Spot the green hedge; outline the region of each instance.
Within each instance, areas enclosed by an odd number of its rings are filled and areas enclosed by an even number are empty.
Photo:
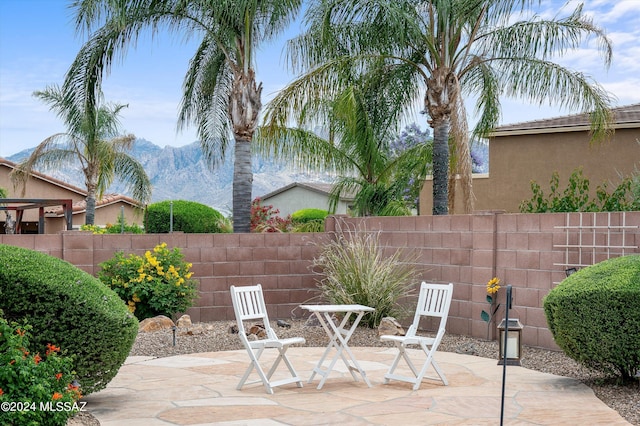
[[[170,232],[171,209],[173,212],[173,231],[180,231],[186,233],[218,233],[223,232],[223,224],[224,218],[222,214],[216,210],[210,207],[200,203],[189,201],[178,200],[176,201],[166,201],[150,204],[145,211],[144,224],[147,233],[166,233]]]
[[[45,353],[48,343],[64,348],[75,360],[74,366],[82,393],[86,395],[104,388],[116,374],[128,355],[137,335],[138,321],[129,311],[123,301],[111,290],[96,278],[65,261],[42,253],[14,246],[0,245],[0,309],[4,311],[4,317],[9,321],[27,320],[33,328],[31,351]]]
[[[312,221],[320,220],[324,220],[328,214],[329,211],[315,208],[308,208],[304,209],[298,210],[291,215],[292,222],[304,223]]]
[[[583,269],[567,277],[544,298],[543,305],[549,328],[557,344],[567,355],[584,365],[604,372],[618,375],[625,381],[631,381],[640,369],[640,255],[630,255],[611,259]]]

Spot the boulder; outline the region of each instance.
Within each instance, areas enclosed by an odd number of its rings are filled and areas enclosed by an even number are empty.
[[[378,327],[378,336],[387,335],[396,335],[403,336],[405,335],[405,331],[401,324],[393,317],[383,317]]]
[[[255,324],[250,327],[248,335],[251,336],[251,335],[255,336],[259,339],[267,338],[266,337],[266,332],[263,324],[259,323],[258,323],[256,324]]]
[[[175,326],[175,325],[171,319],[163,315],[159,315],[155,317],[149,318],[144,320],[139,323],[139,332],[152,332],[162,330],[170,329]]]
[[[176,326],[180,328],[188,328],[192,326],[192,322],[190,316],[186,314],[180,317],[176,322]]]
[[[319,320],[315,314],[311,314],[313,315],[309,316],[305,323],[303,327],[306,328],[321,327],[321,324]],[[340,324],[340,319],[333,314],[332,313],[331,319],[336,326]]]
[[[197,335],[204,334],[206,331],[205,327],[202,326],[202,324],[197,324],[186,328],[185,328],[181,331],[180,335],[189,335],[189,336],[193,335]]]

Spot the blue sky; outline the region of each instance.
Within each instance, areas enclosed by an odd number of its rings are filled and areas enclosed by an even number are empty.
[[[36,145],[52,134],[66,131],[61,122],[47,106],[32,95],[34,91],[43,89],[48,85],[62,83],[65,73],[83,42],[81,36],[75,34],[68,0],[0,0],[0,156],[6,157]],[[106,101],[130,105],[121,114],[123,129],[160,146],[182,146],[193,142],[197,139],[192,129],[176,133],[176,120],[181,94],[181,85],[188,62],[195,49],[195,44],[185,45],[176,37],[161,36],[155,40],[143,37],[136,48],[129,51],[125,59],[115,64],[103,85]],[[614,57],[612,65],[607,72],[597,55],[594,43],[587,42],[582,49],[565,56],[560,62],[592,76],[617,97],[618,106],[640,102],[640,0],[586,0],[585,10],[594,17],[596,23],[605,28],[614,45]],[[294,77],[287,72],[282,56],[284,42],[299,32],[299,24],[295,24],[284,36],[260,52],[257,63],[257,78],[263,82],[263,104]],[[540,107],[504,99],[501,124],[505,124],[557,116],[577,112],[548,107]],[[565,1],[542,1],[539,14],[550,17],[559,12]],[[416,121],[422,128],[426,127],[425,116],[418,116],[408,121]],[[566,11],[571,10],[575,2],[571,1]]]

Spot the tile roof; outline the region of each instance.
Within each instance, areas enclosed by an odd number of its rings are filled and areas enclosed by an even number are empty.
[[[333,184],[326,183],[304,182],[293,182],[293,183],[286,185],[260,197],[262,199],[268,199],[272,197],[295,187],[303,188],[315,192],[327,195],[328,196],[333,188]],[[352,200],[355,196],[352,194],[343,194],[341,198],[343,200]]]
[[[119,194],[104,194],[102,198],[98,201],[96,201],[96,209],[121,202],[132,205],[134,207],[141,207],[136,201],[129,197]],[[81,200],[73,202],[72,211],[74,214],[86,211],[86,200]],[[65,213],[63,209],[60,205],[49,209],[45,209],[45,214],[48,216],[61,216]]]
[[[491,136],[502,136],[518,134],[545,133],[551,133],[573,131],[580,131],[589,130],[590,126],[589,113],[576,114],[537,120],[506,125],[497,127]],[[640,128],[640,104],[632,104],[611,109],[614,115],[614,129],[621,128]]]
[[[88,192],[84,189],[80,188],[63,181],[36,171],[31,174],[35,178],[76,193],[85,198]],[[133,198],[118,194],[104,194],[102,199],[96,201],[96,209],[115,203],[122,202],[129,204],[135,207],[141,207]],[[86,200],[73,202],[72,213],[83,213],[86,209]],[[65,214],[61,205],[49,209],[45,209],[45,213],[49,216],[61,216]],[[4,158],[0,157],[0,166],[4,166],[14,170],[18,164]]]
[[[54,185],[68,190],[76,193],[82,196],[86,196],[87,192],[86,190],[70,184],[61,180],[55,178],[36,171],[34,171],[30,174],[35,178],[50,183]],[[2,157],[0,157],[0,166],[4,166],[10,169],[14,169],[17,167],[17,163],[13,162]]]

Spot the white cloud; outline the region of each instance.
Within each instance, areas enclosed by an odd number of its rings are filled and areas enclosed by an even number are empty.
[[[606,90],[616,94],[618,101],[618,105],[622,105],[638,103],[640,102],[640,78],[635,77],[631,77],[626,79],[608,82],[603,84],[603,86]]]

